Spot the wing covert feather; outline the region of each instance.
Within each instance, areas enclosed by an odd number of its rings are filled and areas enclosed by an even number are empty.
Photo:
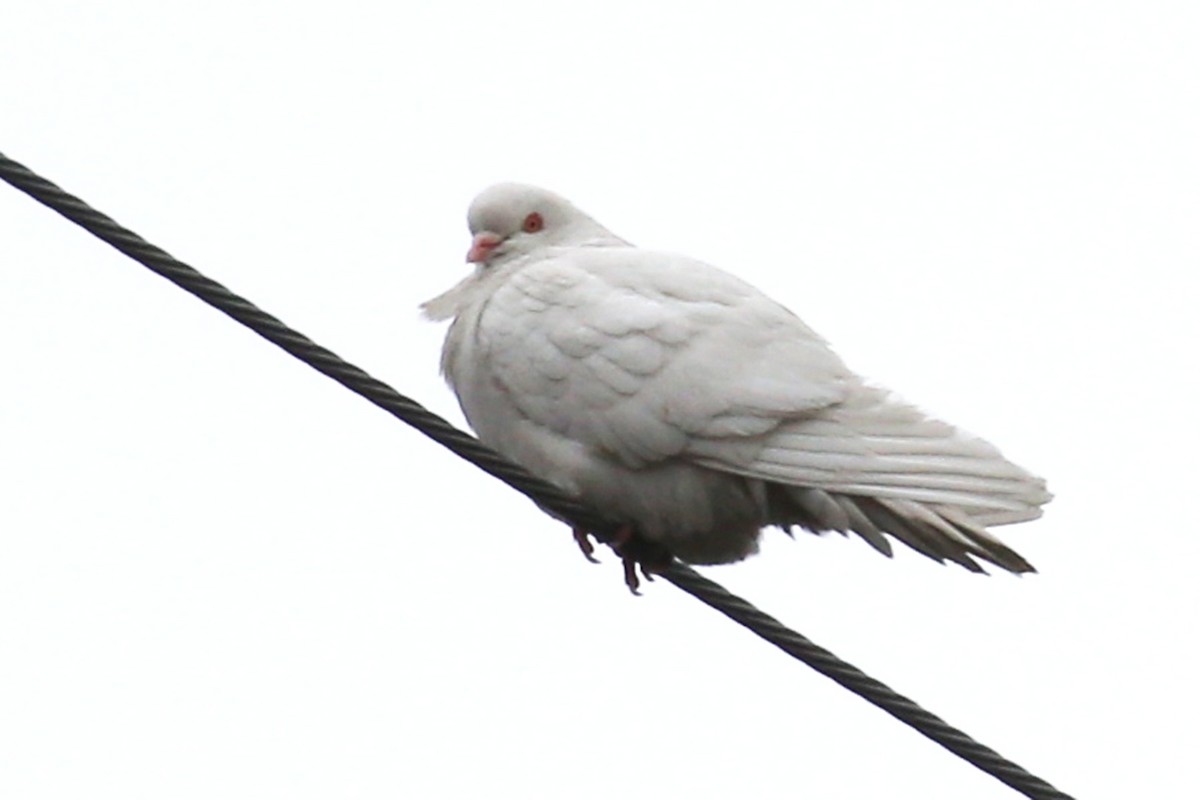
[[[608,453],[629,466],[641,466],[684,453],[696,438],[760,436],[785,420],[808,415],[842,399],[851,376],[829,347],[795,316],[736,278],[690,259],[623,248],[602,248],[536,261],[512,275],[493,293],[480,317],[478,334],[495,380],[528,420]]]

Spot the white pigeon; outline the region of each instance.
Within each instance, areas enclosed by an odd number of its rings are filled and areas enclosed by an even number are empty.
[[[422,307],[434,321],[452,318],[440,364],[469,422],[484,443],[685,562],[710,565],[738,561],[755,552],[764,526],[854,533],[890,557],[889,535],[931,558],[982,572],[975,557],[1020,574],[1034,568],[985,528],[1037,518],[1049,498],[1044,481],[1005,459],[993,445],[930,416],[851,372],[820,337],[783,306],[726,272],[685,256],[639,249],[616,236],[558,195],[537,187],[508,183],[489,187],[472,202],[469,212],[471,276]],[[590,556],[585,533],[575,535]]]

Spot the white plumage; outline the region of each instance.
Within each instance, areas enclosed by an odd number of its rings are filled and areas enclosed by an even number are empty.
[[[691,258],[633,248],[552,192],[519,184],[501,184],[484,191],[469,208],[474,274],[423,306],[430,319],[453,319],[443,349],[442,369],[480,440],[689,563],[721,563],[740,560],[756,550],[760,530],[767,525],[855,533],[889,556],[888,535],[939,561],[950,560],[978,572],[975,556],[1017,573],[1033,570],[1025,560],[990,534],[985,527],[1034,519],[1050,497],[1043,481],[1005,459],[993,445],[931,417],[850,372],[824,341],[788,310],[734,276]]]

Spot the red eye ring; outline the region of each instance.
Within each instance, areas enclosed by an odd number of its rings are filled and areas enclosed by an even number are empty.
[[[535,233],[543,229],[544,223],[543,217],[537,212],[532,212],[525,217],[522,226],[522,230],[527,233]]]

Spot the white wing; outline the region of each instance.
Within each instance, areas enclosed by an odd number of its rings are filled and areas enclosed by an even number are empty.
[[[721,442],[736,452],[740,441],[748,445],[747,457],[757,449],[755,442],[787,420],[807,417],[844,399],[855,379],[821,339],[792,314],[736,278],[692,259],[626,248],[564,249],[515,273],[493,292],[482,312],[477,334],[495,380],[527,420],[599,451],[633,468],[692,452],[696,441]]]
[[[1042,481],[1008,460],[992,444],[929,416],[877,387],[859,385],[844,402],[827,409],[817,418],[788,421],[764,436],[761,449],[750,456],[712,442],[698,442],[691,452],[699,463],[766,480],[815,488],[847,495],[886,498],[954,508],[982,527],[1029,520],[1040,515],[1039,506],[1051,499]]]
[[[735,277],[690,259],[624,248],[558,250],[508,276],[488,298],[474,333],[501,408],[482,411],[514,430],[494,435],[519,445],[551,431],[555,448],[582,447],[634,469],[671,459],[767,482],[766,516],[777,525],[799,524],[814,530],[854,531],[882,552],[891,553],[884,532],[938,560],[950,559],[978,571],[973,554],[1020,573],[1033,568],[985,530],[986,526],[1035,518],[1050,497],[1043,482],[1005,459],[991,444],[936,420],[853,375],[818,336],[791,313]]]

